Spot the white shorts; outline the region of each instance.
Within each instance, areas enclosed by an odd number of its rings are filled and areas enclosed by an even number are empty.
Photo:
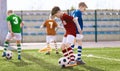
[[[80,34],[76,34],[76,39],[78,40],[82,40],[84,36]]]
[[[13,39],[17,40],[21,40],[21,33],[14,33],[14,37],[13,38],[9,32],[8,33],[6,37],[6,39],[10,40]]]
[[[48,35],[46,37],[46,42],[49,43],[56,41],[56,36],[52,36]]]
[[[64,44],[68,43],[69,44],[73,44],[74,42],[75,37],[72,35],[68,35],[67,37],[63,37],[63,39],[62,43]]]

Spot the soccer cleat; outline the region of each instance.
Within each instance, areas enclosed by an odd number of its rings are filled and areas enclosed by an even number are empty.
[[[77,65],[76,61],[72,61],[68,63],[65,67],[72,67]]]
[[[2,55],[2,57],[5,57],[6,56],[6,52],[3,52]]]
[[[48,52],[44,55],[50,55],[50,52]]]
[[[18,56],[18,60],[21,60],[21,56],[19,54]]]
[[[85,62],[81,60],[82,61],[76,61],[78,65],[82,65],[87,64]]]
[[[59,52],[56,52],[56,54],[59,54]]]
[[[52,48],[50,47],[46,47],[44,48],[39,50],[38,52],[43,52],[52,51]]]

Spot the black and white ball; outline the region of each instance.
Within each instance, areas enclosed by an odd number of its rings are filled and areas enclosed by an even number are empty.
[[[58,61],[59,65],[62,67],[64,67],[68,64],[69,60],[67,57],[61,57]]]
[[[12,59],[12,51],[6,51],[6,59]]]

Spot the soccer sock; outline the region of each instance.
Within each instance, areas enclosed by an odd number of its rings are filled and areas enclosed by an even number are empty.
[[[71,47],[67,48],[69,54],[70,60],[71,61],[75,61],[75,57],[73,53],[73,51]]]
[[[7,49],[9,45],[9,42],[6,41],[4,44],[4,51],[2,52],[6,52]]]
[[[56,52],[58,52],[57,44],[55,42],[54,46],[55,45]]]
[[[74,43],[72,46],[71,44],[72,49],[74,49],[74,45],[75,47]]]
[[[21,54],[21,45],[19,44],[17,44],[17,48],[18,56],[22,55]]]
[[[69,60],[69,55],[66,49],[65,49],[63,50],[62,51],[65,58],[66,56]]]
[[[78,46],[78,53],[77,57],[78,55],[77,60],[80,61],[81,59],[81,58],[82,46]]]

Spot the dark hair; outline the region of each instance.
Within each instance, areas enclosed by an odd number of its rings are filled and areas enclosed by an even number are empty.
[[[86,4],[84,3],[86,2],[80,2],[79,4],[79,8],[80,6],[88,8]]]
[[[52,16],[58,12],[59,10],[60,12],[60,8],[57,6],[56,6],[52,8],[51,14]]]

